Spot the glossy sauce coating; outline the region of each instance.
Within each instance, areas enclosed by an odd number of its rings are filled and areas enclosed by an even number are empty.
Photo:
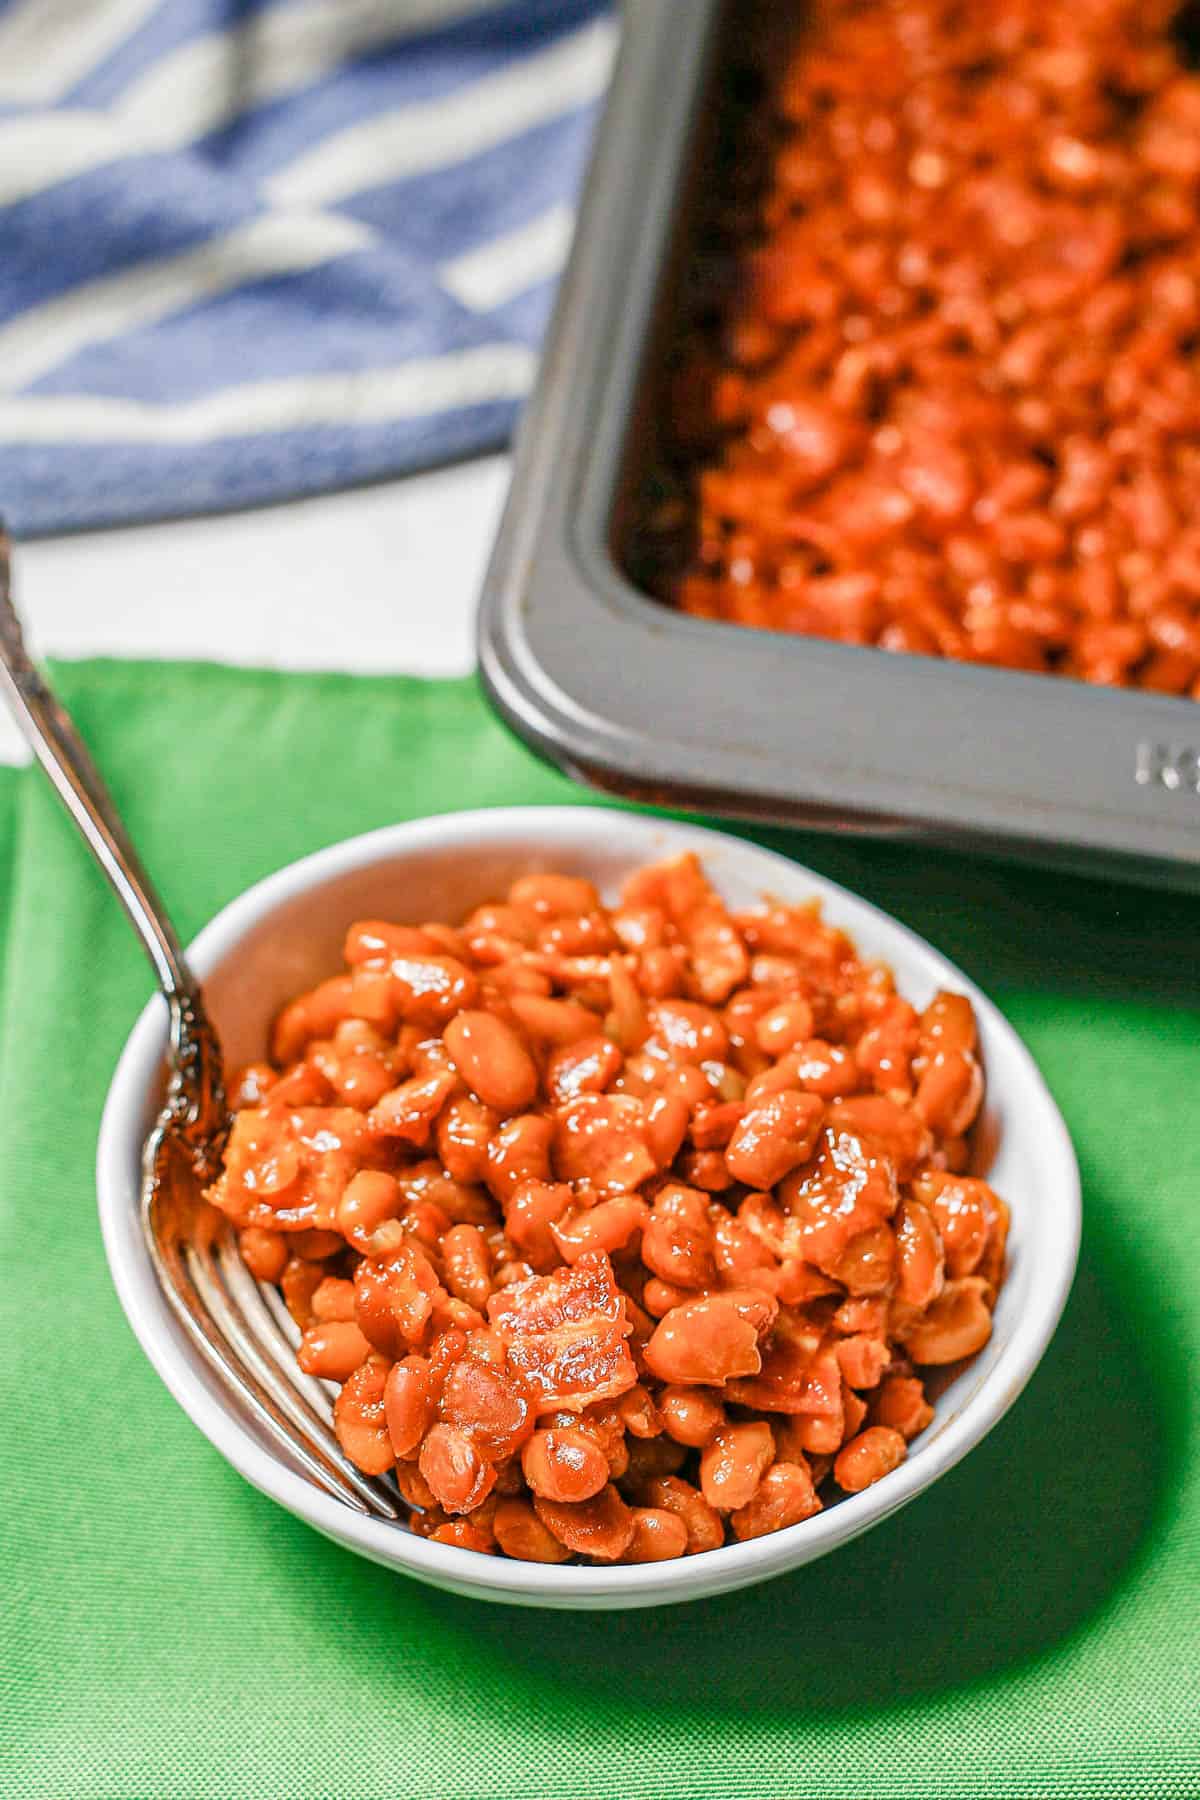
[[[274,1057],[233,1077],[236,1119],[213,1201],[235,1221],[250,1272],[279,1286],[302,1334],[297,1357],[307,1373],[340,1384],[334,1423],[345,1453],[367,1473],[394,1475],[416,1531],[450,1547],[535,1561],[641,1562],[694,1554],[791,1526],[891,1472],[932,1417],[920,1370],[972,1356],[987,1340],[1004,1262],[1009,1210],[984,1181],[965,1173],[967,1137],[984,1090],[971,1006],[959,995],[938,994],[920,1012],[811,905],[728,910],[692,856],[636,872],[613,908],[579,877],[532,874],[457,925],[358,921],[346,936],[347,971],[288,1004],[274,1025]]]
[[[710,212],[663,403],[664,452],[631,552],[635,574],[663,599],[699,617],[1200,699],[1200,527],[1193,504],[1200,472],[1200,76],[1186,61],[1176,0],[977,0],[966,10],[954,0],[750,0],[735,51],[752,63],[731,86]]]

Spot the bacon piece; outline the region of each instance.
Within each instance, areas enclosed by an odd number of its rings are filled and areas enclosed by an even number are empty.
[[[602,1195],[631,1192],[656,1171],[656,1163],[646,1144],[646,1116],[640,1101],[629,1095],[583,1093],[559,1109],[554,1136],[554,1164],[560,1180],[583,1183]]]
[[[763,1354],[762,1368],[757,1375],[727,1382],[722,1399],[763,1411],[798,1415],[833,1416],[841,1410],[841,1372],[833,1345],[825,1333],[802,1313],[782,1308]]]
[[[537,1393],[539,1413],[555,1409],[582,1411],[585,1406],[618,1396],[637,1384],[636,1368],[625,1339],[630,1330],[624,1293],[618,1288],[608,1255],[589,1251],[571,1266],[518,1282],[491,1295],[487,1315],[506,1346],[508,1366]]]
[[[854,1238],[892,1216],[899,1202],[894,1163],[875,1139],[848,1129],[831,1126],[826,1129],[815,1159],[781,1182],[779,1192],[791,1226],[785,1251],[824,1268],[831,1264]]]
[[[330,1229],[335,1225],[337,1204],[352,1175],[362,1168],[382,1166],[361,1113],[351,1108],[313,1106],[282,1112],[255,1107],[236,1113],[220,1179],[207,1191],[207,1198],[241,1227],[264,1226],[275,1230]]]
[[[408,1238],[385,1261],[363,1259],[355,1271],[355,1316],[362,1333],[375,1348],[396,1360],[404,1357],[423,1343],[436,1302],[444,1293],[428,1258],[416,1242]]]

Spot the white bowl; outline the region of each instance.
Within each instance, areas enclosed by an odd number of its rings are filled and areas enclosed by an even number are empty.
[[[998,1011],[960,971],[891,917],[800,865],[729,835],[583,805],[452,814],[385,829],[321,851],[268,878],[221,911],[189,950],[232,1066],[263,1054],[267,1023],[283,1001],[337,967],[345,926],[359,916],[454,920],[531,868],[553,868],[587,875],[611,898],[627,872],[651,860],[694,849],[728,901],[743,906],[770,892],[792,901],[820,895],[829,919],[849,931],[863,954],[890,962],[902,992],[920,1006],[941,986],[966,992],[976,1008],[989,1086],[984,1139],[995,1146],[988,1176],[1012,1207],[1009,1272],[998,1301],[992,1340],[939,1397],[934,1421],[901,1467],[878,1484],[783,1532],[678,1561],[609,1568],[526,1564],[427,1542],[401,1527],[361,1515],[319,1491],[260,1437],[251,1419],[225,1402],[158,1290],[136,1221],[141,1146],[153,1115],[165,1041],[165,1010],[158,998],[149,1003],[129,1038],[109,1091],[98,1148],[98,1191],[105,1246],[119,1297],[149,1359],[196,1425],[249,1482],[332,1539],[382,1564],[460,1594],[524,1605],[611,1609],[675,1602],[732,1590],[797,1567],[848,1541],[913,1499],[979,1442],[1013,1403],[1040,1360],[1059,1318],[1075,1271],[1080,1225],[1079,1175],[1065,1125],[1028,1051]]]

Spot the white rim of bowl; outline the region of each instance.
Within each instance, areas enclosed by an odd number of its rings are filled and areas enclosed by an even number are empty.
[[[101,1231],[117,1295],[142,1348],[172,1395],[211,1443],[249,1483],[322,1532],[379,1562],[452,1585],[558,1604],[653,1591],[664,1601],[747,1584],[794,1567],[802,1533],[805,1562],[850,1539],[903,1505],[953,1466],[1000,1421],[1031,1378],[1058,1324],[1074,1279],[1081,1229],[1080,1181],[1074,1150],[1062,1116],[1031,1054],[1015,1029],[961,969],[884,909],[779,852],[726,832],[596,805],[511,807],[444,813],[375,830],[319,850],[267,876],[222,909],[188,946],[188,958],[202,980],[249,929],[280,902],[394,854],[446,848],[464,829],[473,848],[562,826],[575,830],[620,829],[636,851],[640,839],[647,855],[692,846],[702,858],[720,848],[753,858],[764,870],[764,892],[772,865],[793,882],[809,883],[853,936],[854,914],[880,922],[931,967],[938,981],[968,994],[985,1029],[1006,1039],[1043,1105],[1039,1149],[1059,1197],[1024,1312],[990,1374],[959,1412],[883,1481],[788,1529],[675,1561],[608,1567],[525,1563],[441,1545],[354,1511],[277,1462],[201,1384],[185,1353],[142,1308],[136,1260],[127,1264],[117,1208],[137,1205],[129,1183],[131,1121],[141,1120],[149,1084],[161,1063],[166,1031],[159,996],[151,997],[130,1034],[109,1086],[96,1153]]]

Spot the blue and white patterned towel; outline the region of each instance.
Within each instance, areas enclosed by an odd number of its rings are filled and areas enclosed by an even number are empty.
[[[502,443],[530,382],[616,31],[605,0],[75,0],[0,0],[0,510],[25,532],[224,508],[343,485]]]

